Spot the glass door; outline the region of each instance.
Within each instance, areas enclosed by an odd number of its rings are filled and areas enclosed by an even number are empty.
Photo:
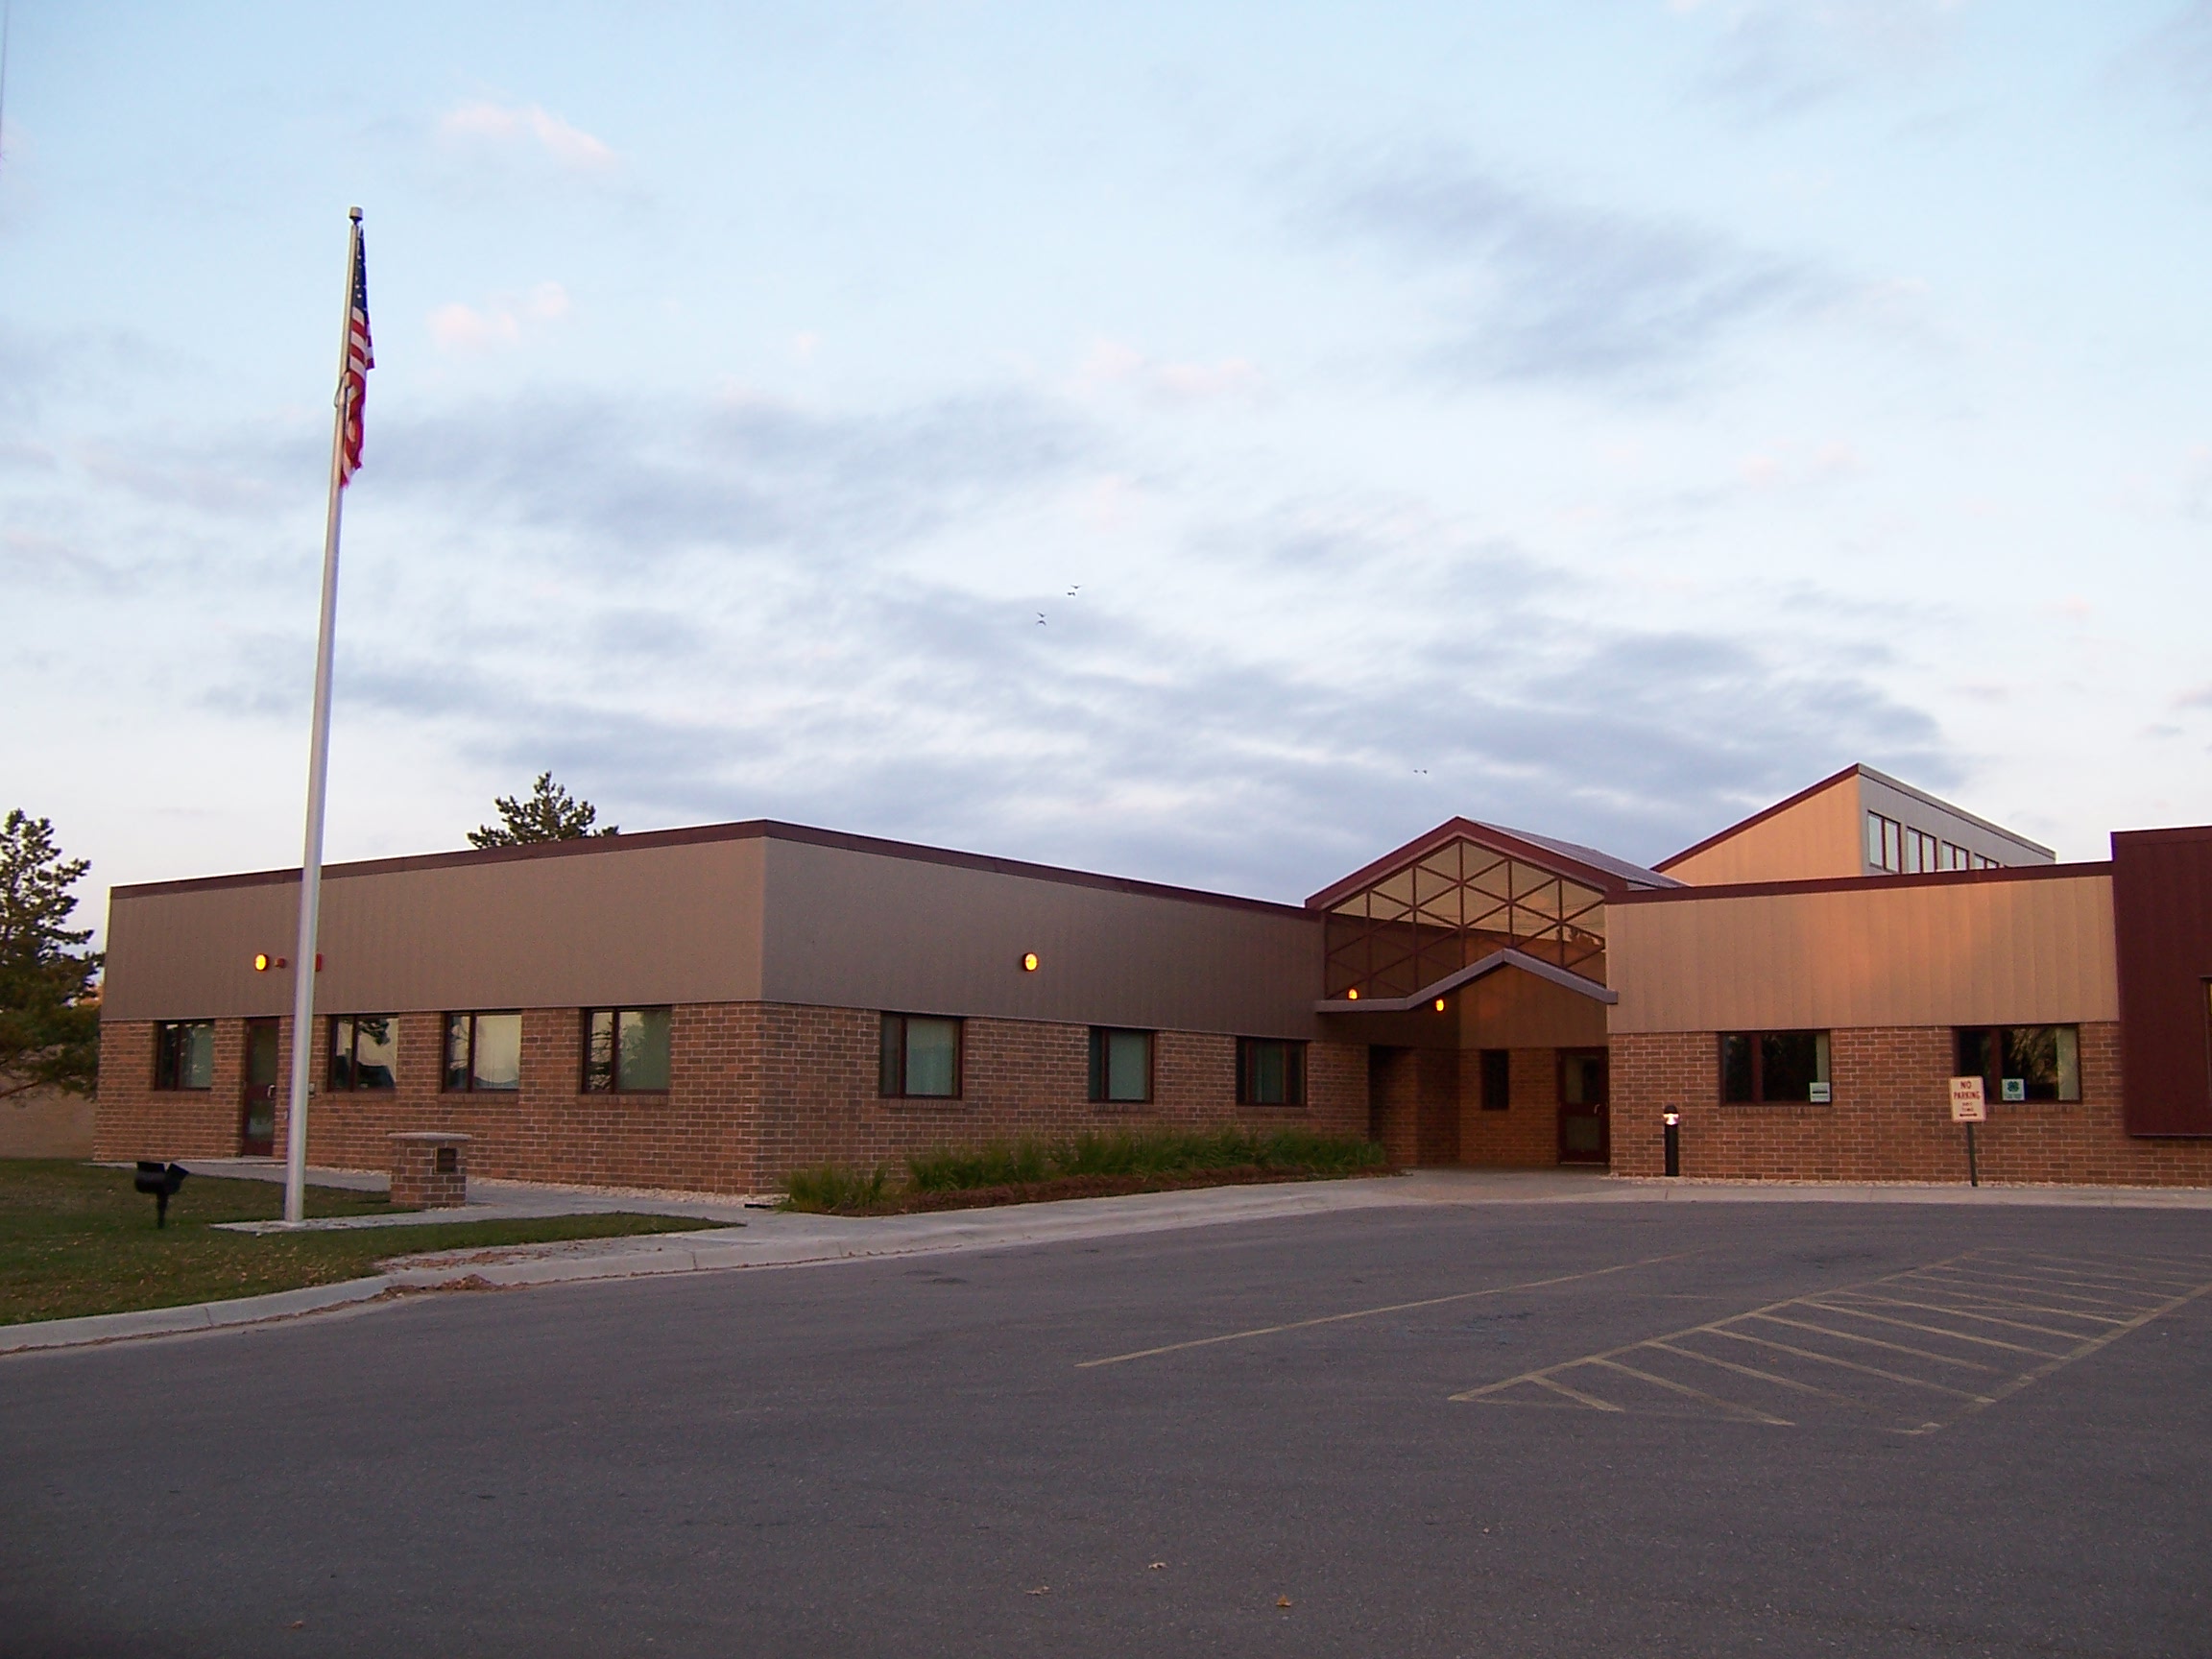
[[[243,1156],[273,1156],[275,1113],[278,1085],[278,1021],[272,1019],[251,1020],[246,1024],[239,1154]]]
[[[1558,1117],[1558,1159],[1561,1164],[1609,1165],[1609,1097],[1607,1050],[1601,1049],[1561,1050]]]

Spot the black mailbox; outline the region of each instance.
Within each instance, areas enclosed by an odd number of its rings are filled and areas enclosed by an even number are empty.
[[[135,1188],[139,1192],[154,1195],[157,1208],[157,1227],[165,1227],[166,1212],[169,1199],[179,1191],[188,1172],[181,1165],[141,1160],[136,1163]]]

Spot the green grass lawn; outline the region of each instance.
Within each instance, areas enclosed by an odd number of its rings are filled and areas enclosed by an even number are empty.
[[[493,1222],[466,1222],[261,1236],[214,1231],[215,1222],[276,1219],[283,1213],[280,1183],[191,1176],[170,1205],[167,1228],[156,1230],[154,1199],[134,1191],[132,1171],[60,1161],[0,1160],[0,1325],[190,1304],[338,1282],[374,1273],[378,1262],[396,1255],[454,1248],[605,1238],[695,1229],[716,1223],[682,1217],[613,1214]],[[306,1196],[309,1217],[396,1213],[383,1195],[311,1186]]]

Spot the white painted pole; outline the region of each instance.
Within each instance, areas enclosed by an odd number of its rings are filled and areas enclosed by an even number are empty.
[[[340,334],[339,373],[330,465],[297,946],[293,961],[295,992],[293,1012],[284,1218],[289,1224],[302,1221],[309,1091],[318,1051],[314,1020],[320,899],[343,491],[342,465],[348,411],[349,363],[356,267],[360,256],[362,212],[358,206],[349,209],[349,251]]]

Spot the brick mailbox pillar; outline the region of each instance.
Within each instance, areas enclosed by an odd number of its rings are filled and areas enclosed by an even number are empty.
[[[394,1205],[426,1209],[459,1207],[467,1203],[467,1148],[471,1138],[465,1134],[426,1132],[392,1132],[391,1201]]]

